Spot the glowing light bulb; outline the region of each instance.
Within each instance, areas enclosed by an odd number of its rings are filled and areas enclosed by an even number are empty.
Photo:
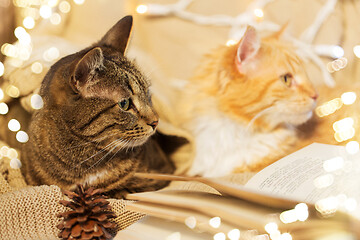
[[[356,45],[355,47],[354,45],[353,51],[356,57],[360,58],[360,45]]]
[[[166,237],[166,240],[181,240],[181,233],[179,232],[175,232]]]
[[[3,76],[4,72],[5,72],[5,68],[2,62],[0,62],[0,77]]]
[[[344,51],[342,47],[338,46],[334,46],[332,49],[332,56],[335,58],[340,58],[344,56]]]
[[[352,155],[357,153],[359,151],[360,147],[358,142],[356,141],[351,141],[347,143],[346,146],[346,151],[350,154]]]
[[[333,129],[337,132],[341,132],[346,130],[352,127],[354,123],[354,122],[353,118],[349,117],[342,119],[338,121],[334,122],[333,127]]]
[[[353,198],[349,198],[345,201],[344,205],[346,210],[350,212],[354,212],[352,211],[356,210],[358,204],[356,200]]]
[[[43,105],[43,100],[41,96],[38,94],[33,94],[31,97],[30,101],[31,103],[31,107],[34,109],[40,109],[42,108],[44,104]]]
[[[325,161],[324,160],[323,167],[326,172],[332,172],[340,169],[343,168],[344,164],[344,159],[341,157],[336,157],[329,159]]]
[[[35,25],[35,21],[33,17],[29,16],[28,16],[24,18],[23,23],[24,27],[28,29],[33,29]]]
[[[275,222],[271,222],[267,224],[266,224],[264,228],[266,229],[264,230],[270,234],[274,232],[278,231],[278,226]]]
[[[0,149],[0,155],[5,156],[7,156],[8,152],[10,148],[7,146],[2,146]]]
[[[46,5],[45,5],[41,6],[41,7],[39,11],[41,17],[45,19],[46,19],[50,18],[52,14],[52,10],[50,6]]]
[[[335,197],[329,197],[320,200],[316,202],[315,207],[318,212],[325,216],[328,215],[332,214],[336,212],[339,206],[338,199]]]
[[[306,221],[308,219],[309,215],[308,206],[304,203],[300,203],[295,206],[295,210],[297,218],[300,221]]]
[[[190,229],[194,229],[196,226],[197,222],[195,217],[192,216],[185,219],[185,225],[189,227]]]
[[[18,169],[21,168],[22,165],[20,160],[17,158],[11,158],[10,163],[10,167],[14,169]]]
[[[43,67],[41,63],[39,62],[34,62],[31,66],[31,71],[34,73],[39,74],[43,71]]]
[[[58,49],[56,47],[52,47],[50,48],[44,52],[43,56],[44,60],[50,62],[57,59],[58,58],[59,58],[60,53]]]
[[[279,240],[292,240],[292,236],[288,233],[285,233],[281,234],[281,235]]]
[[[136,12],[140,14],[145,14],[148,10],[148,6],[146,5],[140,5],[136,8]]]
[[[8,127],[10,131],[16,132],[20,130],[21,126],[19,122],[15,119],[11,119],[8,123]]]
[[[292,210],[288,210],[281,213],[280,215],[280,219],[283,223],[288,224],[286,223],[291,223],[297,221],[297,217],[296,212],[293,208]]]
[[[60,14],[56,13],[52,14],[50,18],[50,22],[55,25],[59,25],[61,22],[61,18]]]
[[[16,98],[20,96],[20,92],[18,88],[12,85],[9,85],[6,89],[6,91],[7,95],[8,95],[13,98]]]
[[[80,5],[84,4],[85,0],[74,0],[74,2],[75,4]]]
[[[239,240],[240,238],[240,230],[238,229],[233,229],[229,231],[227,235],[230,240]]]
[[[326,174],[321,176],[320,176],[315,179],[314,180],[313,182],[315,187],[319,189],[324,188],[325,188],[332,185],[334,181],[334,178],[332,174]]]
[[[226,46],[232,46],[236,44],[237,42],[237,41],[233,39],[229,39],[226,43]]]
[[[346,92],[342,94],[341,97],[342,102],[346,105],[350,105],[354,103],[356,100],[357,96],[355,92]]]
[[[62,13],[66,13],[70,12],[71,8],[71,6],[69,2],[67,1],[63,1],[62,2],[61,1],[59,5],[59,9]]]
[[[8,113],[9,109],[7,105],[7,104],[2,102],[1,104],[0,102],[0,114],[4,115]]]
[[[53,7],[57,6],[58,2],[58,0],[50,0],[47,2],[48,6]]]
[[[1,101],[4,97],[4,93],[2,89],[0,87],[0,99]]]
[[[224,233],[220,232],[218,233],[216,233],[213,237],[214,240],[226,240],[226,235]]]
[[[10,147],[6,155],[6,156],[11,159],[13,158],[17,158],[18,157],[18,153],[15,149],[11,148]]]
[[[221,220],[220,217],[214,217],[209,220],[209,225],[214,228],[219,228],[221,224]]]
[[[29,137],[27,133],[23,131],[19,131],[18,133],[17,131],[16,137],[17,141],[22,143],[26,143],[29,139]]]
[[[263,19],[264,14],[263,10],[259,8],[255,8],[257,9],[254,9],[254,14],[256,17],[261,19],[262,17]]]

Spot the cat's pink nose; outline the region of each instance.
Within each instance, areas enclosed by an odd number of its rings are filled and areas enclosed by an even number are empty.
[[[318,93],[314,93],[311,97],[313,100],[317,100],[318,96],[319,96]]]

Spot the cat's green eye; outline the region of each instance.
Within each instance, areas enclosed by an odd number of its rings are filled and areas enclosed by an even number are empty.
[[[129,109],[130,105],[130,99],[125,99],[121,101],[118,103],[118,104],[122,110],[127,111]]]
[[[285,74],[281,76],[281,79],[287,87],[290,87],[292,83],[292,75],[288,73],[289,74]]]

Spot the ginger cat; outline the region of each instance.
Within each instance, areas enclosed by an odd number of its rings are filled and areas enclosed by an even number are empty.
[[[312,117],[318,96],[317,92],[308,78],[301,60],[297,55],[293,46],[280,40],[281,32],[260,40],[254,28],[249,26],[243,37],[237,45],[229,46],[222,46],[206,56],[193,78],[189,81],[180,106],[185,112],[182,126],[193,134],[195,143],[195,155],[192,166],[187,174],[213,177],[225,175],[232,172],[253,171],[258,171],[284,156],[302,147],[315,141],[327,143],[335,143],[330,121],[322,123],[326,126],[327,131],[322,132],[318,129],[319,119],[313,118],[307,126],[297,127],[308,121]]]

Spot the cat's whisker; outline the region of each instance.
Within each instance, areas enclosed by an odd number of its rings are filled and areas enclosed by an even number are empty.
[[[268,112],[269,112],[275,107],[271,106],[269,107],[264,109],[255,115],[250,121],[247,125],[246,127],[246,131],[247,131],[251,128],[255,121],[261,117]]]
[[[68,148],[64,148],[64,150],[67,150],[76,148],[87,145],[93,143],[97,142],[97,145],[103,140],[107,138],[115,135],[119,133],[115,133],[105,136],[97,138],[96,138],[93,140],[88,140],[88,142],[73,146],[72,146]]]
[[[91,159],[101,153],[105,151],[109,148],[113,146],[114,144],[115,146],[118,140],[119,142],[119,139],[115,140],[110,143],[102,149],[94,154],[88,158],[84,160],[77,164],[74,168],[79,166]]]

